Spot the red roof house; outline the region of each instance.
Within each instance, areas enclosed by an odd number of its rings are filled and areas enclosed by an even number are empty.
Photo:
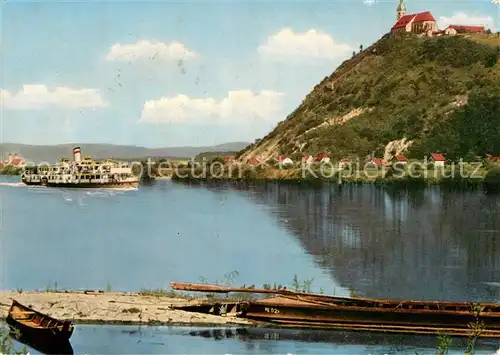
[[[434,31],[437,30],[436,20],[430,12],[426,11],[421,13],[405,15],[400,18],[392,28],[391,31],[393,32],[404,31],[402,32],[424,33],[430,30]]]
[[[327,153],[319,153],[315,156],[314,161],[319,162],[329,162],[329,157]]]
[[[494,156],[490,154],[486,154],[487,158],[488,158],[493,161],[500,161],[500,156]]]
[[[431,153],[431,158],[435,161],[440,161],[445,162],[446,160],[446,159],[443,154],[439,153]]]
[[[457,25],[450,25],[444,30],[446,31],[450,29],[452,29],[456,31],[458,33],[481,33],[485,31],[485,30],[484,26],[475,26]]]
[[[369,162],[370,163],[378,167],[380,167],[386,165],[387,163],[386,161],[380,158],[371,158]]]
[[[12,160],[11,163],[12,166],[18,168],[18,167],[22,167],[24,165],[25,161],[23,159],[19,158],[16,158]]]
[[[260,162],[257,158],[253,157],[252,157],[247,160],[247,164],[252,165],[259,165],[260,163]]]
[[[19,168],[25,165],[25,159],[22,157],[17,153],[9,153],[8,156],[8,160],[4,162],[3,161],[3,166],[12,166],[16,168]]]
[[[431,160],[434,162],[434,166],[439,166],[443,167],[445,165],[446,159],[444,155],[440,153],[431,153]]]

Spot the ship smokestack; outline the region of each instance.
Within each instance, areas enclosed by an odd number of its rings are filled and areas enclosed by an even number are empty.
[[[76,147],[73,149],[74,161],[76,162],[80,162],[81,160],[81,151],[80,147]]]

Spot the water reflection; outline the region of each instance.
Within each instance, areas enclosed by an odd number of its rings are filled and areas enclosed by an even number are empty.
[[[370,186],[325,187],[312,189],[297,186],[268,183],[245,187],[235,187],[236,190],[247,191],[248,196],[257,203],[267,205],[280,223],[296,237],[307,252],[315,257],[316,262],[344,286],[355,290],[368,297],[418,299],[483,300],[497,300],[500,288],[496,282],[500,276],[500,204],[498,196],[489,196],[479,192],[454,192],[432,188],[409,191],[396,191]]]
[[[74,353],[71,343],[67,340],[56,342],[52,342],[48,340],[37,338],[28,338],[24,337],[20,338],[20,339],[16,337],[11,335],[11,338],[16,345],[16,341],[25,346],[43,354],[62,354],[73,355]]]
[[[285,342],[290,341],[304,343],[322,343],[352,345],[360,345],[369,347],[373,346],[388,353],[403,353],[407,352],[411,349],[435,349],[437,345],[437,338],[433,336],[401,335],[388,335],[375,333],[353,332],[347,332],[327,330],[314,330],[259,328],[203,328],[189,331],[189,336],[200,337],[217,341],[221,341],[225,339],[237,339],[242,342],[249,343],[257,343],[263,341],[278,341]],[[495,351],[498,347],[498,341],[485,339],[480,339],[476,344],[476,350],[490,350]],[[463,338],[452,338],[452,348],[457,349],[464,349],[467,345],[467,339]]]
[[[225,354],[307,354],[381,354],[435,354],[436,338],[429,336],[406,336],[334,331],[261,328],[224,328],[145,326],[102,325],[77,325],[71,341],[75,354]],[[498,340],[480,340],[475,347],[477,354],[492,354],[499,346]],[[454,355],[463,354],[466,340],[454,338],[449,354]],[[30,354],[41,354],[40,350],[29,348]],[[17,343],[15,348],[20,350],[21,346]]]

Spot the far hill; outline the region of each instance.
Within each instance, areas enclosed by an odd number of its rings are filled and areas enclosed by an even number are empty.
[[[267,157],[273,154],[283,154],[296,159],[305,154],[328,153],[332,158],[376,156],[380,157],[403,153],[419,158],[431,152],[444,152],[448,158],[469,157],[489,153],[500,155],[500,65],[498,61],[500,41],[498,34],[483,34],[431,37],[420,37],[404,33],[397,35],[386,35],[371,46],[343,63],[332,75],[324,78],[302,102],[300,106],[263,139],[245,149],[239,158],[245,160],[253,156]]]
[[[181,147],[149,148],[134,146],[106,144],[88,144],[82,143],[54,145],[28,145],[12,143],[0,143],[0,160],[4,160],[10,152],[17,152],[26,159],[30,161],[39,162],[43,161],[50,162],[56,162],[60,157],[72,158],[72,148],[76,146],[82,147],[82,156],[90,156],[96,159],[110,158],[125,159],[167,158],[191,158],[203,152],[237,152],[245,147],[250,143],[240,142],[234,142],[211,146],[205,146],[195,147],[191,146]]]

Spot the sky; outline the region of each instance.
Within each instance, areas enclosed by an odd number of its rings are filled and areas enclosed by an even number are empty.
[[[97,143],[127,144],[149,147],[200,146],[239,141],[250,142],[265,135],[297,108],[311,90],[362,45],[367,47],[389,31],[396,20],[397,0],[339,0],[319,1],[249,0],[187,1],[75,1],[71,2],[29,1],[4,1],[1,10],[1,120],[0,141],[30,144]],[[500,7],[491,0],[406,0],[408,13],[431,10],[441,29],[448,24],[483,24],[494,30],[499,27]]]

